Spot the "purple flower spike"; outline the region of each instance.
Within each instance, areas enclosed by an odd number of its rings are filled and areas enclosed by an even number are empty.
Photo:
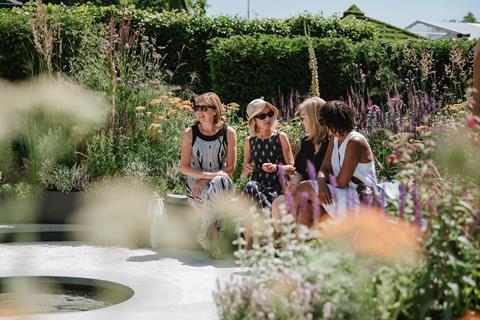
[[[408,190],[406,186],[402,185],[400,186],[399,205],[399,215],[402,219],[404,217],[406,204]]]
[[[302,201],[301,199],[300,209],[303,210],[306,208],[308,201],[308,194],[306,192],[302,192],[301,195],[301,197]]]
[[[286,172],[284,166],[280,164],[278,164],[277,167],[278,175],[280,184],[282,188],[283,192],[284,194],[287,186],[286,174],[284,173]]]
[[[416,184],[414,184],[412,188],[412,194],[414,206],[415,222],[419,227],[422,227],[422,218],[423,220],[422,211],[423,207],[421,202],[419,198],[419,193]]]
[[[317,177],[315,167],[312,162],[313,161],[307,160],[306,165],[307,163],[307,170],[310,181],[311,180],[317,181],[316,180]]]

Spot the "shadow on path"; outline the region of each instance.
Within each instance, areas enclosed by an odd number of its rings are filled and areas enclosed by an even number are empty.
[[[199,267],[210,266],[218,268],[227,268],[238,267],[235,263],[232,254],[224,254],[224,258],[218,260],[210,259],[207,252],[203,251],[195,251],[175,249],[159,249],[153,254],[129,257],[126,261],[133,262],[145,262],[156,261],[166,259],[174,259],[179,261],[183,264],[194,267]]]

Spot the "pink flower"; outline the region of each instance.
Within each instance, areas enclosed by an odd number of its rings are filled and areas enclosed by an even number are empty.
[[[388,155],[387,158],[387,162],[388,166],[391,166],[396,163],[397,159],[398,158],[394,155]]]
[[[134,108],[136,109],[134,110],[139,111],[144,111],[146,108],[143,106],[138,106]]]
[[[472,116],[468,118],[466,122],[467,126],[473,129],[474,128],[476,128],[479,124],[480,126],[480,118],[477,116]]]

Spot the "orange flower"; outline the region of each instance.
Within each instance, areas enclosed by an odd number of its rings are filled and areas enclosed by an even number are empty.
[[[419,241],[419,229],[407,222],[393,219],[376,209],[364,207],[343,219],[330,224],[322,224],[320,228],[324,228],[320,234],[322,238],[333,241],[338,241],[350,247],[359,254],[377,257],[386,260],[401,260],[407,262],[416,262],[421,249]]]
[[[175,115],[177,111],[178,110],[172,109],[171,108],[168,112],[168,115]]]
[[[177,97],[174,97],[170,99],[170,102],[174,104],[177,104],[181,102],[182,101],[181,99]]]
[[[157,105],[162,103],[163,101],[163,99],[157,98],[156,99],[152,99],[149,104],[153,106],[153,105]]]
[[[185,105],[191,106],[192,104],[192,102],[188,100],[184,100],[183,99],[182,104]]]
[[[165,117],[162,115],[157,115],[155,120],[161,122],[159,121],[163,121]]]
[[[474,311],[469,311],[465,313],[465,315],[459,320],[480,320],[480,314]]]
[[[134,110],[139,111],[144,111],[146,108],[143,106],[138,106],[134,108],[136,109]]]

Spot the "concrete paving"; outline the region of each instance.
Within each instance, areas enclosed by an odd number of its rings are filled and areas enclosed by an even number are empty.
[[[0,276],[59,276],[92,278],[116,282],[130,287],[136,293],[129,300],[106,308],[83,312],[33,315],[28,317],[22,316],[22,319],[62,320],[107,319],[218,319],[212,293],[216,288],[216,280],[225,281],[234,273],[240,271],[231,260],[210,260],[205,252],[174,249],[162,249],[158,250],[111,247],[104,247],[75,242],[44,242],[42,243],[22,243],[0,244]]]

